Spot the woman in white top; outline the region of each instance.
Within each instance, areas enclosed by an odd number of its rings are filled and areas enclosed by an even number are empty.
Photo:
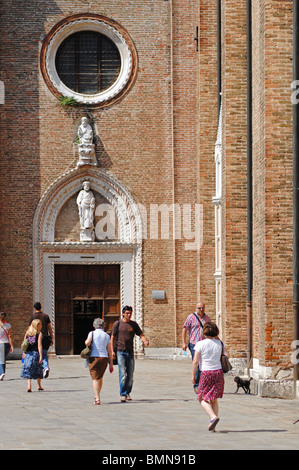
[[[100,318],[96,318],[93,323],[94,331],[89,333],[85,342],[86,346],[92,346],[90,357],[88,361],[89,363],[89,369],[92,380],[94,393],[95,393],[95,398],[94,405],[100,405],[100,394],[102,387],[104,374],[109,362],[109,369],[111,374],[113,371],[113,359],[110,340],[110,336],[106,333],[103,330],[104,321]]]
[[[192,382],[195,383],[195,376],[198,365],[201,371],[197,397],[202,407],[210,417],[209,430],[213,431],[219,421],[218,413],[219,411],[218,398],[222,398],[224,389],[224,377],[220,360],[222,349],[222,342],[218,339],[219,331],[217,325],[211,322],[208,322],[204,325],[203,332],[205,339],[197,343],[194,348],[195,352],[192,367]],[[224,346],[224,353],[229,357],[226,349]]]
[[[13,353],[13,344],[11,332],[11,325],[6,322],[6,312],[0,312],[0,381],[3,381],[4,379],[6,367],[6,359],[9,353],[9,352]]]

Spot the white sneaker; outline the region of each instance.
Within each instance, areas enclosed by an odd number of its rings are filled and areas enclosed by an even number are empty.
[[[3,381],[5,376],[5,374],[1,374],[0,379],[0,381]]]
[[[126,397],[124,396],[120,396],[120,401],[122,402],[126,402]]]

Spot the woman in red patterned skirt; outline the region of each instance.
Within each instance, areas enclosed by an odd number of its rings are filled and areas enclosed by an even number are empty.
[[[199,363],[201,374],[198,389],[198,393],[197,397],[201,405],[210,418],[209,431],[214,431],[216,426],[219,421],[218,412],[219,414],[218,398],[222,398],[224,389],[224,377],[220,360],[222,349],[222,344],[219,338],[218,339],[219,331],[217,325],[211,322],[208,322],[204,325],[203,332],[205,339],[197,343],[194,349],[195,353],[192,365],[192,382],[195,383],[195,374]],[[228,352],[224,346],[224,353],[229,357]]]

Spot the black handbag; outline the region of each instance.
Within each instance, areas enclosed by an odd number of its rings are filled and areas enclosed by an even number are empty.
[[[222,348],[222,350],[220,360],[222,369],[225,374],[231,370],[232,370],[232,366],[228,358],[224,353],[224,346],[221,340]]]

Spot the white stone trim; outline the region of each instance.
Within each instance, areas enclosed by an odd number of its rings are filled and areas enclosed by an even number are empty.
[[[55,284],[54,273],[55,264],[121,264],[121,308],[126,304],[132,305],[134,310],[134,318],[142,328],[143,323],[142,300],[142,219],[137,205],[128,191],[114,177],[104,170],[89,167],[88,169],[72,169],[52,183],[41,198],[35,213],[33,225],[33,271],[34,301],[38,300],[42,303],[44,311],[48,313],[55,328]],[[120,231],[120,241],[114,242],[55,242],[54,237],[56,220],[60,210],[65,202],[77,191],[81,189],[82,181],[86,179],[90,180],[92,189],[98,192],[108,200],[116,210]],[[140,355],[143,350],[142,342],[138,340],[136,344],[136,353]]]
[[[75,98],[77,102],[85,104],[97,104],[102,103],[114,97],[124,88],[128,81],[132,70],[132,56],[129,48],[124,38],[117,29],[103,21],[89,18],[85,18],[69,22],[64,27],[60,28],[52,38],[47,48],[46,57],[46,69],[50,80],[57,91],[64,96]],[[78,93],[68,88],[60,79],[57,73],[55,63],[56,52],[63,41],[69,36],[75,33],[84,30],[93,31],[103,34],[111,39],[118,49],[120,54],[121,64],[120,72],[117,79],[108,89],[93,95]]]
[[[216,303],[216,322],[219,328],[222,337],[224,333],[223,329],[222,306],[222,268],[221,263],[222,241],[222,105],[220,108],[217,135],[217,139],[215,145],[215,161],[216,183],[216,195],[212,199],[215,209],[214,208],[215,232],[215,271],[214,275],[215,281]]]

